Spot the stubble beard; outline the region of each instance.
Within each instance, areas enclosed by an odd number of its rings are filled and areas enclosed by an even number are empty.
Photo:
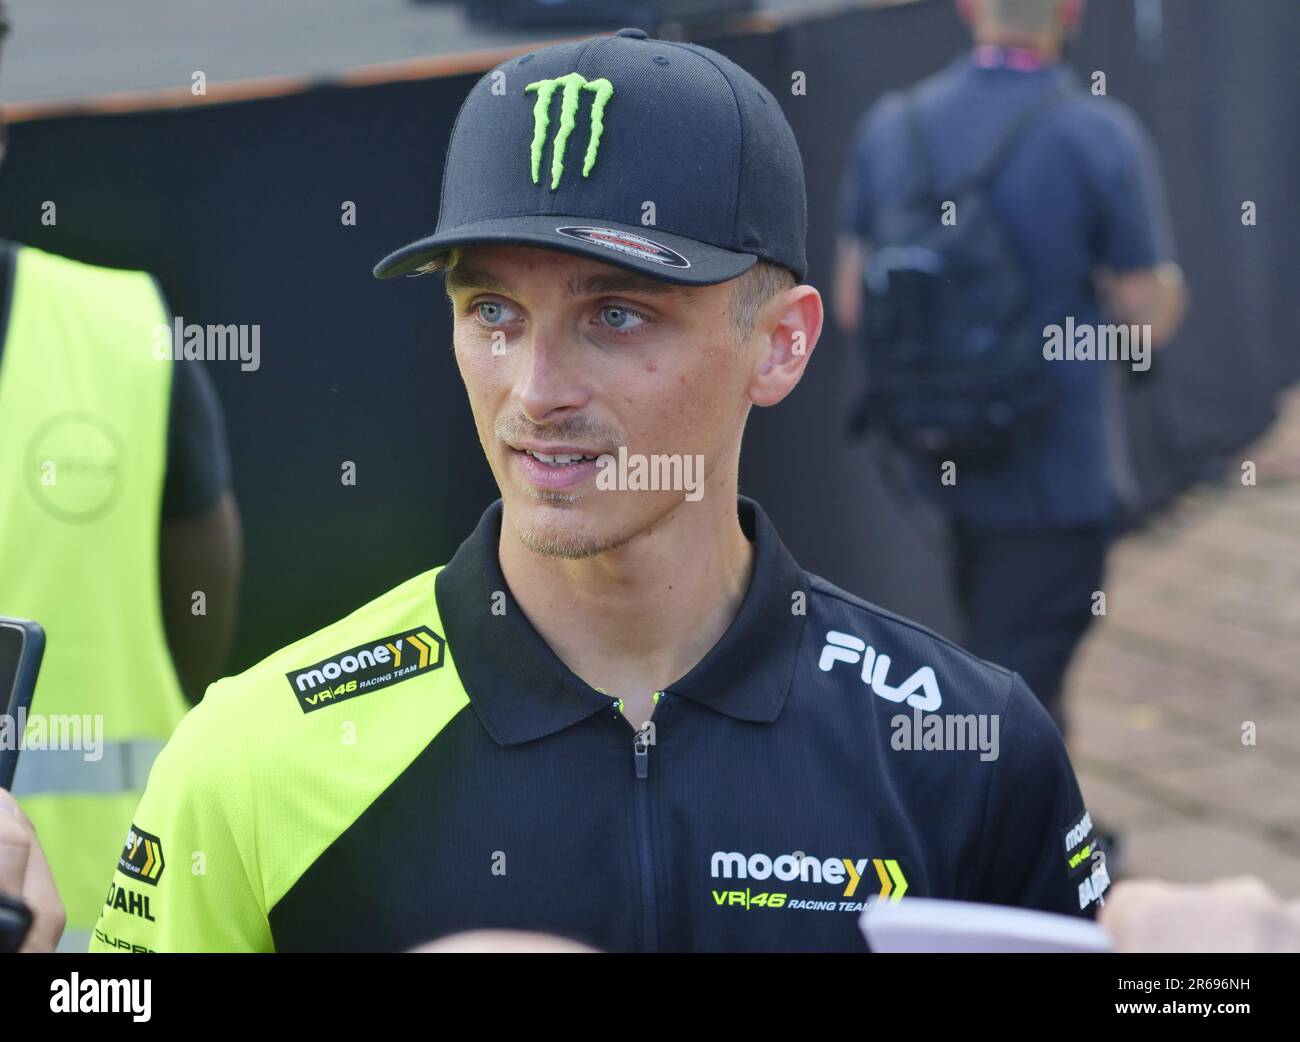
[[[585,559],[619,548],[631,540],[635,532],[621,531],[611,535],[595,536],[554,530],[549,525],[524,527],[514,522],[513,526],[521,544],[531,552],[547,558],[573,560]],[[582,498],[582,494],[550,490],[528,489],[526,495],[536,502],[558,507],[568,507]]]

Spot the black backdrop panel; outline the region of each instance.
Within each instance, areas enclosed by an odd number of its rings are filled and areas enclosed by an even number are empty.
[[[182,110],[24,122],[11,126],[9,153],[0,175],[0,235],[93,262],[153,270],[186,322],[260,325],[261,365],[251,373],[232,362],[206,362],[224,403],[247,542],[247,567],[234,668],[241,668],[450,555],[494,494],[451,353],[448,310],[437,279],[374,281],[368,272],[379,256],[434,227],[443,151],[459,104],[474,75],[358,88],[324,86],[299,95]],[[1187,326],[1130,400],[1133,442],[1151,506],[1215,469],[1271,421],[1276,390],[1300,376],[1295,340],[1300,303],[1289,281],[1300,268],[1295,158],[1300,152],[1300,77],[1288,43],[1300,37],[1300,7],[1291,0],[1255,0],[1248,20],[1218,0],[1166,2],[1159,40],[1141,38],[1131,0],[1095,0],[1069,57],[1085,79],[1102,69],[1110,93],[1133,105],[1156,136],[1193,303]],[[948,594],[942,531],[864,444],[844,442],[841,425],[860,370],[855,348],[828,326],[803,386],[778,408],[754,412],[742,462],[742,490],[762,500],[801,562],[838,584],[961,638]],[[751,36],[706,41],[754,72],[781,99],[800,141],[808,176],[811,282],[828,292],[832,267],[836,195],[849,135],[861,111],[883,92],[941,67],[965,44],[964,32],[946,0],[899,7],[836,13]],[[1257,202],[1259,225],[1243,228],[1239,211],[1244,200]],[[790,93],[795,69],[807,73],[807,95]],[[46,200],[58,206],[55,226],[40,221]],[[340,221],[347,200],[356,204],[356,226]],[[356,466],[356,486],[341,482],[345,461]]]

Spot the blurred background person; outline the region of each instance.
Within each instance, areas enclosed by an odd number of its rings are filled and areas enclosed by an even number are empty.
[[[219,402],[201,367],[155,357],[155,344],[171,320],[158,286],[149,274],[95,267],[6,241],[0,253],[0,612],[37,621],[47,630],[47,650],[33,702],[33,744],[20,757],[13,791],[40,832],[69,917],[64,948],[84,951],[104,901],[104,861],[124,840],[153,759],[185,712],[220,671],[232,634],[240,556],[240,529]]]
[[[915,485],[939,508],[949,528],[956,599],[967,626],[966,647],[1023,675],[1065,732],[1061,680],[1091,619],[1108,547],[1133,481],[1124,458],[1115,369],[1125,361],[1049,361],[1044,352],[1046,327],[1072,320],[1076,328],[1105,322],[1148,326],[1154,346],[1167,341],[1179,324],[1186,303],[1156,161],[1147,133],[1122,102],[1089,94],[1060,61],[1063,43],[1083,18],[1083,0],[958,0],[957,7],[973,34],[976,47],[907,92],[885,95],[860,123],[843,179],[833,307],[841,329],[866,339],[868,378],[893,382],[868,392],[861,424],[882,423],[903,447]],[[889,337],[911,348],[928,337],[970,351],[946,373],[932,356],[910,372],[890,371]],[[893,327],[870,329],[864,309],[864,279],[877,298],[898,309]],[[965,252],[944,270],[923,270],[944,250]]]

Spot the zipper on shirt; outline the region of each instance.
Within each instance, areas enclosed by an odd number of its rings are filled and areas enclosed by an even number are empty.
[[[659,947],[657,914],[650,819],[649,768],[650,730],[651,722],[647,721],[640,729],[635,729],[633,738],[635,803],[637,842],[640,866],[643,941],[645,950],[657,951]],[[664,698],[663,692],[656,692],[654,701],[657,708]],[[622,715],[621,701],[616,710]]]
[[[634,739],[634,761],[637,780],[648,780],[649,746],[649,721],[639,730],[635,732]]]

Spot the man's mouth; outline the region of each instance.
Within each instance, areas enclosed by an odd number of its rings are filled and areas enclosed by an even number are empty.
[[[572,445],[548,446],[511,446],[512,452],[518,463],[520,474],[526,482],[534,487],[551,490],[573,489],[595,476],[598,466],[598,459],[603,453]]]
[[[560,453],[550,454],[529,450],[523,450],[526,454],[548,466],[555,467],[561,467],[586,461],[593,461],[597,459],[597,454]]]

